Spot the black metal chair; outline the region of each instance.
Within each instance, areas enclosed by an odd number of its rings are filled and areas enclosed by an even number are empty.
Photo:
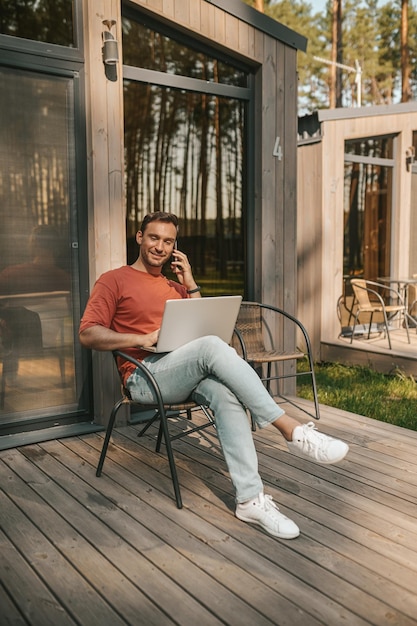
[[[143,364],[130,356],[118,350],[114,350],[113,355],[117,368],[117,357],[121,357],[133,363],[141,372],[146,379],[153,393],[155,400],[152,404],[146,404],[132,400],[128,390],[122,385],[122,396],[114,405],[111,412],[95,476],[100,477],[117,415],[121,407],[126,405],[130,407],[137,406],[155,413],[146,421],[144,427],[138,432],[138,437],[142,436],[152,424],[159,420],[159,429],[156,442],[156,452],[160,452],[161,442],[165,443],[173,485],[177,507],[182,509],[182,499],[171,442],[192,433],[215,425],[214,419],[208,407],[198,404],[192,400],[188,400],[182,403],[170,404],[164,403],[160,389],[154,377]],[[207,423],[188,428],[183,432],[174,435],[170,435],[168,424],[168,419],[185,414],[187,420],[191,420],[194,410],[201,410],[207,418]],[[129,425],[142,423],[141,419],[131,417],[129,409]]]
[[[277,381],[278,388],[277,395],[315,419],[320,419],[320,413],[312,352],[310,339],[306,329],[298,319],[279,308],[261,303],[244,301],[241,305],[237,321],[233,340],[233,344],[242,354],[243,358],[253,366],[271,394],[271,381]],[[311,381],[314,405],[314,412],[311,413],[291,399],[281,393],[280,384],[282,380],[300,376],[309,376]],[[280,365],[287,361],[292,361],[294,365],[294,372],[282,372],[272,373],[272,364]],[[302,348],[292,346],[297,328],[304,340]],[[308,367],[307,371],[297,371],[296,362],[301,359],[307,359]],[[286,348],[285,339],[287,332],[291,333],[290,347]],[[281,325],[281,333],[277,331]],[[280,337],[284,337],[283,341]]]

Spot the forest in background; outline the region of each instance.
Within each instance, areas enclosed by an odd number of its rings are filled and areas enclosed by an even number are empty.
[[[299,115],[304,115],[319,109],[326,108],[358,106],[358,78],[360,78],[360,102],[362,106],[371,105],[392,104],[416,99],[417,92],[417,14],[411,0],[395,0],[388,2],[381,0],[364,0],[360,2],[349,0],[328,0],[325,13],[314,12],[311,4],[302,0],[243,0],[248,4],[270,16],[308,39],[307,53],[298,52],[299,94]]]

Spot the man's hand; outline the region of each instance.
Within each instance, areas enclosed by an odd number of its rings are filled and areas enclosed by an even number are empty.
[[[160,329],[159,329],[149,334],[140,337],[139,345],[135,346],[138,348],[144,348],[151,347],[157,344]]]
[[[191,266],[186,255],[182,252],[178,250],[173,250],[173,256],[174,260],[171,264],[171,269],[173,273],[177,276],[178,280],[182,285],[186,287],[187,291],[191,291],[197,287],[197,285],[193,276]],[[199,296],[200,298],[200,294],[195,294]]]

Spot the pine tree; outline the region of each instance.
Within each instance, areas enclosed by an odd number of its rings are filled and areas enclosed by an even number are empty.
[[[265,13],[308,39],[307,53],[298,52],[297,65],[299,89],[299,108],[308,110],[312,110],[328,106],[328,87],[325,80],[329,70],[313,57],[325,56],[326,38],[323,34],[323,17],[320,13],[312,14],[311,5],[303,0],[282,0],[265,7]]]
[[[334,106],[353,106],[358,100],[358,88],[362,89],[360,101],[365,105],[374,104],[389,104],[400,100],[407,101],[417,96],[417,15],[411,0],[327,0],[325,13],[313,13],[311,4],[303,0],[262,0],[263,8],[266,14],[306,37],[308,41],[307,54],[298,52],[299,100],[299,110],[303,113]],[[254,7],[258,0],[244,0],[248,4]],[[358,76],[362,76],[362,85],[357,84]],[[335,69],[338,63],[347,67]],[[356,70],[359,66],[361,74]]]
[[[411,98],[410,74],[411,76],[410,57],[408,43],[408,0],[401,0],[401,41],[400,45],[401,53],[401,81],[402,87],[401,102],[408,102]]]
[[[342,68],[339,66],[343,63],[342,30],[342,0],[332,0],[332,43],[330,73],[330,102],[329,104],[330,108],[341,107],[342,105]]]
[[[355,67],[358,63],[362,71],[362,85],[359,87],[355,81],[356,76],[353,72],[344,74],[344,106],[352,106],[357,97],[357,89],[361,88],[361,103],[366,104],[383,103],[379,87],[381,65],[378,50],[378,31],[377,26],[378,0],[368,0],[363,6],[357,6],[352,3],[348,4],[345,14],[343,26],[344,30],[344,47],[343,52],[344,62],[347,66]]]

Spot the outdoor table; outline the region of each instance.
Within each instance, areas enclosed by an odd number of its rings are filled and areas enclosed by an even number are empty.
[[[397,290],[403,299],[404,303],[406,306],[406,316],[414,322],[416,321],[409,315],[408,310],[408,295],[407,286],[411,284],[417,284],[417,277],[397,277],[386,276],[382,277],[376,277],[379,282],[395,285],[397,285]]]

